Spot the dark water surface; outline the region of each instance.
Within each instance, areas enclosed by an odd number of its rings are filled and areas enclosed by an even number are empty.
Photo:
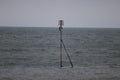
[[[63,54],[63,63],[64,67],[60,70],[59,63],[59,58],[60,54],[59,47],[60,47],[59,42],[60,44],[59,37],[59,30],[56,28],[37,28],[31,27],[27,28],[8,27],[10,28],[0,27],[0,80],[120,80],[120,29],[115,28],[111,29],[101,28],[102,29],[92,28],[67,28],[63,29],[63,40],[68,51],[71,57],[72,61],[74,65],[74,68],[70,68],[70,65],[67,57],[64,50]]]
[[[19,66],[24,67],[59,67],[59,30],[56,28],[17,28],[13,27],[9,28],[5,28],[1,27],[0,30],[0,68],[9,67]],[[116,67],[120,67],[120,29],[111,29],[103,28],[99,29],[95,28],[67,28],[63,29],[63,40],[72,59],[74,65],[77,66],[103,66]],[[64,54],[63,61],[65,66],[69,66],[69,63],[65,53]]]

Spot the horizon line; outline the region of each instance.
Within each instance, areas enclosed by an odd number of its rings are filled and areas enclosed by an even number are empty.
[[[60,26],[54,27],[56,26],[0,26],[1,27],[18,27],[18,28],[22,27],[20,28],[25,27],[29,27],[27,28],[31,27],[34,27],[39,28],[37,27],[42,28],[56,28]],[[68,27],[62,27],[65,28],[120,28],[120,27],[96,27],[94,26],[90,27],[92,26],[85,27],[79,26],[81,27],[70,27],[66,26]]]

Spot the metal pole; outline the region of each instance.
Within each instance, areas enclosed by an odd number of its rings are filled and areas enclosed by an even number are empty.
[[[60,67],[63,67],[62,62],[62,31],[63,27],[62,29],[63,21],[64,20],[59,20],[59,24],[57,24],[61,26],[59,26],[60,36]]]
[[[62,31],[60,27],[59,26],[60,36],[60,67],[63,67],[62,62]]]

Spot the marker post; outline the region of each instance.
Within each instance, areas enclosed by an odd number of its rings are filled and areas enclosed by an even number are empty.
[[[62,27],[64,24],[63,20],[59,20],[59,25],[60,37],[60,67],[62,68],[63,67],[62,60],[62,49],[63,47],[66,53],[70,63],[72,68],[73,68],[73,64],[69,55],[66,48],[64,43],[62,39],[62,31],[63,27]]]

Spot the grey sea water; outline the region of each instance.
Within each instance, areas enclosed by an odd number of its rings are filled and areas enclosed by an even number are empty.
[[[4,77],[6,75],[10,72],[9,76],[13,71],[13,73],[12,77],[15,77],[14,76],[16,72],[21,72],[21,76],[23,74],[22,70],[26,69],[30,69],[26,71],[28,75],[31,69],[33,71],[37,71],[36,69],[47,68],[45,69],[51,68],[55,68],[55,69],[59,68],[59,54],[60,56],[59,45],[60,41],[59,40],[59,30],[56,28],[45,28],[31,27],[27,28],[27,27],[22,28],[18,27],[1,27],[0,30],[0,73],[2,76],[1,80],[11,80],[12,78]],[[63,30],[63,40],[68,51],[71,57],[73,63],[75,67],[77,67],[73,72],[77,74],[75,75],[79,75],[79,68],[82,68],[83,72],[86,67],[91,69],[91,70],[95,67],[103,67],[102,70],[104,74],[105,74],[103,70],[108,69],[110,69],[106,72],[110,73],[109,70],[113,70],[114,77],[111,79],[107,77],[108,80],[117,80],[116,76],[120,75],[119,69],[120,71],[120,29],[118,28],[70,28],[66,28],[64,29]],[[70,65],[67,57],[65,52],[63,52],[63,66],[66,67],[70,67]],[[55,73],[53,69],[54,76],[58,72],[56,71]],[[28,80],[23,77],[21,78],[25,80]],[[36,79],[32,79],[35,80],[40,80],[40,78]],[[90,70],[90,74],[93,72],[91,71]],[[56,80],[59,79],[57,76]],[[114,69],[116,70],[114,72],[113,68]],[[52,71],[48,72],[44,72],[49,73]],[[74,76],[74,77],[78,77],[79,78],[78,76]],[[74,79],[74,80],[78,80],[79,79]],[[48,79],[42,78],[46,80]],[[89,70],[88,68],[88,71],[89,74]],[[13,79],[17,80],[15,78],[14,78]],[[52,80],[53,78],[49,79]],[[37,73],[35,74],[39,73],[38,71]],[[60,75],[63,73],[59,74]],[[67,74],[69,73],[64,73]],[[60,79],[63,80],[65,79]]]

